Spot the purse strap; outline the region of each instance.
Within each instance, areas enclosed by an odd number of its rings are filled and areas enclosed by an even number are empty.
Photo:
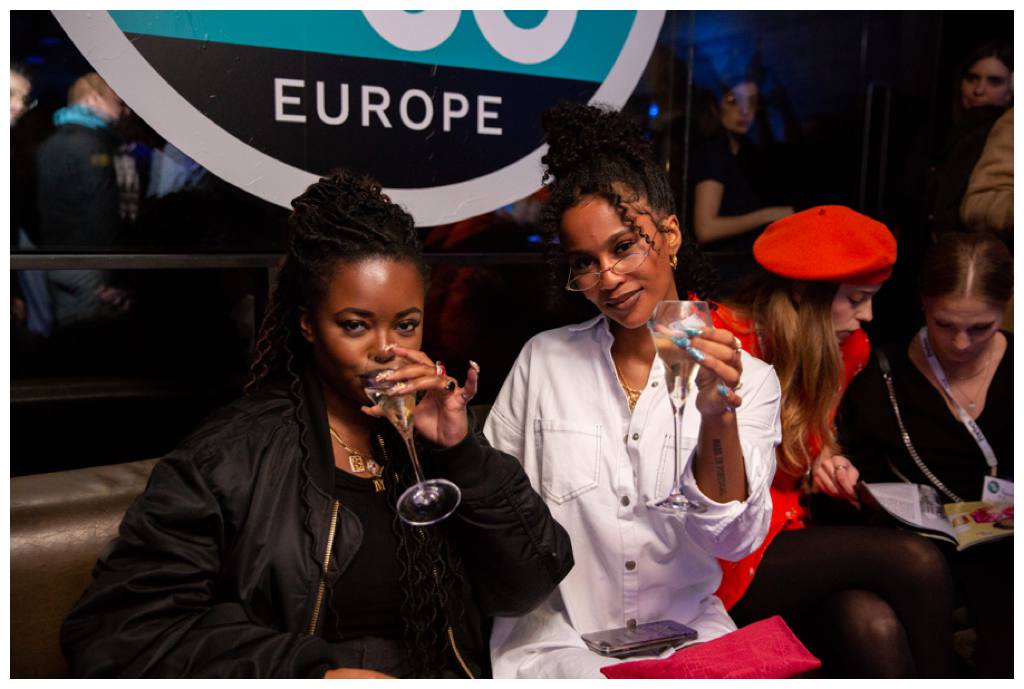
[[[891,368],[888,359],[880,348],[875,350],[876,357],[887,389],[888,395],[900,432],[902,440],[910,456],[918,468],[931,484],[954,502],[963,502],[963,499],[950,490],[927,466],[921,458],[914,447],[908,432],[903,422],[897,401],[892,380]],[[900,473],[890,461],[890,469],[905,482],[911,483],[908,479]]]

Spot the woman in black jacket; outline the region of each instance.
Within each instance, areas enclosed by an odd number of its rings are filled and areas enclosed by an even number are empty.
[[[514,458],[492,449],[472,429],[465,407],[477,388],[478,368],[470,368],[464,388],[420,352],[426,273],[411,217],[382,194],[378,184],[343,172],[315,183],[293,202],[288,252],[262,328],[247,395],[217,413],[156,467],[146,490],[127,512],[118,537],[97,563],[94,581],[63,624],[61,645],[76,676],[419,677],[488,676],[487,643],[492,615],[522,615],[545,599],[573,565],[568,535],[553,519]],[[462,489],[462,502],[451,518],[429,527],[412,527],[395,516],[396,497],[415,480],[401,439],[364,395],[357,376],[368,368],[380,368],[397,356],[406,360],[398,377],[423,396],[413,418],[426,476],[449,479]]]

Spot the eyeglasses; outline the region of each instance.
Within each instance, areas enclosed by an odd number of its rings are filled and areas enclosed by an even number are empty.
[[[597,285],[605,272],[610,271],[617,275],[623,275],[633,272],[642,265],[654,247],[649,245],[646,251],[627,254],[610,266],[603,270],[573,275],[571,271],[565,288],[570,291],[582,292],[590,289]]]

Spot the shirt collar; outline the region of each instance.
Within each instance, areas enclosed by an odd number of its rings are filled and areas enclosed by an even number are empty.
[[[571,332],[581,332],[591,329],[595,329],[602,326],[604,331],[610,334],[610,332],[606,317],[602,314],[601,314],[587,321],[569,326],[568,329]]]

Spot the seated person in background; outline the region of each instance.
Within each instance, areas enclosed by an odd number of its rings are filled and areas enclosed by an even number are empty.
[[[877,358],[851,385],[840,409],[839,424],[850,465],[845,473],[851,485],[858,478],[871,482],[906,481],[935,486],[944,501],[980,501],[984,482],[990,475],[1013,480],[1013,372],[1012,335],[999,329],[1003,310],[1012,293],[1012,259],[1004,244],[990,235],[944,234],[927,254],[920,273],[920,291],[926,324],[910,342],[899,342],[882,350],[890,368],[892,388],[903,426],[897,418]],[[975,660],[981,676],[1010,677],[1013,669],[1012,538],[974,547],[961,553],[947,552],[961,600],[965,600],[979,636]],[[909,437],[909,446],[902,436],[904,429]]]
[[[931,171],[928,182],[928,227],[933,238],[945,232],[967,230],[960,222],[960,208],[971,175],[982,153],[988,135],[994,124],[1013,103],[1013,45],[1005,41],[994,41],[977,46],[965,60],[957,78],[952,107],[953,127]]]
[[[155,468],[146,490],[124,516],[119,537],[97,562],[93,582],[62,626],[62,646],[75,676],[385,677],[488,676],[488,616],[524,614],[545,598],[573,564],[568,536],[554,520],[515,459],[487,446],[471,431],[466,406],[478,386],[478,370],[472,367],[463,388],[418,350],[421,341],[426,270],[411,217],[382,194],[378,184],[344,173],[318,181],[292,202],[287,253],[260,335],[248,395],[215,415]],[[425,393],[413,417],[427,476],[448,478],[462,489],[462,502],[449,519],[428,527],[413,527],[396,517],[395,500],[414,480],[404,443],[365,395],[358,375],[400,357],[410,360],[390,376],[408,391]]]
[[[777,452],[778,467],[771,491],[773,511],[769,533],[761,549],[740,562],[723,562],[724,577],[717,593],[740,626],[776,614],[782,615],[812,652],[822,658],[825,672],[834,676],[948,676],[952,669],[951,584],[940,553],[930,542],[914,534],[864,527],[814,525],[806,502],[811,488],[854,500],[848,462],[842,455],[831,423],[845,388],[864,366],[871,348],[860,324],[872,319],[872,298],[889,276],[896,259],[896,241],[884,225],[842,206],[821,206],[796,213],[769,226],[754,245],[754,255],[763,270],[715,312],[716,321],[736,333],[747,350],[774,366],[782,385],[782,443]]]
[[[759,106],[759,87],[752,69],[745,72],[723,77],[728,82],[717,86],[718,100],[710,102],[704,119],[706,140],[695,148],[692,177],[693,190],[693,227],[697,240],[705,250],[730,252],[736,255],[718,263],[723,288],[731,290],[735,282],[756,268],[751,255],[753,242],[767,224],[794,212],[791,206],[765,205],[764,200],[770,186],[771,166],[762,150],[747,136],[755,120]]]
[[[564,104],[546,113],[543,121],[550,148],[543,161],[554,180],[541,217],[545,243],[551,252],[552,280],[580,292],[601,312],[587,322],[541,333],[525,345],[488,416],[484,432],[495,447],[519,457],[556,518],[572,535],[576,566],[543,605],[525,616],[497,618],[490,641],[495,677],[601,678],[600,668],[618,662],[588,649],[580,634],[668,619],[694,627],[705,642],[736,629],[714,592],[722,574],[715,558],[739,559],[756,548],[766,534],[771,508],[767,493],[774,471],[774,449],[779,440],[779,384],[770,367],[740,351],[731,332],[710,328],[680,344],[701,365],[682,420],[686,462],[681,484],[686,498],[700,508],[679,517],[650,508],[669,493],[674,481],[674,416],[667,396],[664,371],[646,324],[659,301],[711,294],[714,274],[694,243],[683,238],[675,213],[672,190],[638,129],[619,113],[579,104]]]

